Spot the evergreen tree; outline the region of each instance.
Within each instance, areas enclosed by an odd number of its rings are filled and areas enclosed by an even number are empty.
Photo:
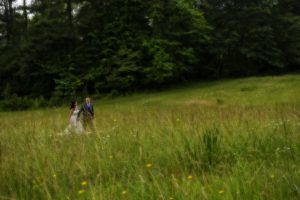
[[[208,20],[214,28],[213,35],[213,39],[211,47],[212,59],[212,65],[217,66],[214,71],[220,77],[227,75],[247,75],[259,73],[270,70],[275,70],[284,67],[282,51],[279,47],[275,37],[275,31],[272,25],[273,18],[272,9],[276,4],[276,2],[267,0],[263,1],[237,1],[227,0],[223,1],[215,0],[209,1],[201,1],[200,6],[204,11]]]
[[[291,0],[285,1],[279,0],[277,5],[274,9],[274,15],[276,16],[273,23],[276,31],[276,38],[284,56],[284,62],[287,67],[286,71],[287,70],[300,70],[300,15],[299,11],[300,7],[300,2],[295,0]]]
[[[21,5],[16,5],[14,0],[0,0],[0,97],[4,98],[12,96],[31,97],[41,96],[46,97],[68,98],[78,93],[107,93],[114,90],[124,93],[137,90],[162,87],[167,84],[177,84],[184,80],[235,76],[256,75],[269,73],[288,72],[300,69],[300,18],[299,13],[300,3],[296,0],[166,0],[147,0],[34,0],[30,5],[28,0],[23,0]]]

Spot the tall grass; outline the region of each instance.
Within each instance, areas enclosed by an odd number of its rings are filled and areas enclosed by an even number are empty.
[[[84,135],[61,135],[67,124],[68,109],[64,108],[25,112],[1,113],[0,145],[0,199],[107,199],[182,199],[296,199],[300,199],[300,100],[299,93],[300,79],[298,75],[291,76],[255,78],[192,85],[188,87],[162,93],[138,95],[119,99],[96,102],[96,119],[97,133]]]

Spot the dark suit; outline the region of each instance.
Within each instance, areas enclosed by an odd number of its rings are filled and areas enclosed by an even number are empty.
[[[84,103],[81,107],[78,113],[78,114],[77,118],[79,119],[80,118],[80,114],[83,113],[83,119],[82,117],[83,125],[84,130],[86,130],[87,126],[89,126],[94,133],[95,131],[94,125],[93,123],[94,113],[94,109],[92,104],[90,103],[91,104]]]

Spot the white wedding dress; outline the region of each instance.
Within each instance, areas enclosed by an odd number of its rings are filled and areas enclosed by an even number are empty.
[[[78,120],[77,119],[78,114],[79,110],[74,110],[74,111],[71,116],[70,121],[70,123],[65,131],[65,133],[74,133],[79,134],[83,133],[83,127],[80,121]]]

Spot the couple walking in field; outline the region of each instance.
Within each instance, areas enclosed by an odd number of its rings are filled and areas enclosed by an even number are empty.
[[[86,131],[88,126],[92,132],[95,132],[94,121],[93,123],[94,117],[94,110],[93,105],[91,102],[91,101],[90,97],[86,97],[84,102],[79,109],[77,102],[78,101],[72,101],[70,107],[69,121],[69,125],[67,129],[66,130],[67,133],[75,133],[80,134]],[[82,112],[82,118],[80,121],[80,116]]]

